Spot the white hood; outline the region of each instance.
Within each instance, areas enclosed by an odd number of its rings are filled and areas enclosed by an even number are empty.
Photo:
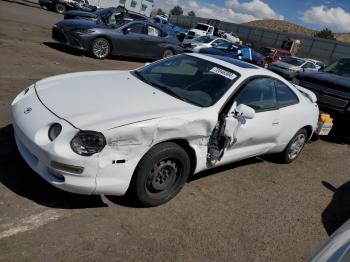
[[[135,77],[128,71],[96,71],[92,72],[87,72],[67,74],[48,78],[37,82],[36,87],[37,93],[43,104],[58,116],[68,121],[76,127],[83,130],[93,130],[100,131],[136,122],[177,114],[198,110],[198,107],[191,105],[150,86]]]

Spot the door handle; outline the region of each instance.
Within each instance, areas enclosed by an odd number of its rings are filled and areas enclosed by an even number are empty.
[[[138,39],[144,41],[145,39],[146,38],[142,37]]]
[[[280,124],[279,123],[277,120],[276,122],[272,122],[272,126],[276,126]]]

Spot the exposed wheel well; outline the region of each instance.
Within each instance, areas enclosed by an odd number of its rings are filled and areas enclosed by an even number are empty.
[[[303,127],[307,132],[307,140],[310,140],[312,136],[313,132],[313,130],[312,126],[308,125],[308,126]]]

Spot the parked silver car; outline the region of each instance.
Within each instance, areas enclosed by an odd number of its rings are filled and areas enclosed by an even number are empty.
[[[274,72],[279,74],[288,79],[292,79],[296,75],[301,72],[315,71],[319,71],[318,70],[314,63],[305,59],[296,57],[287,57],[279,61],[274,62],[269,65],[269,69]]]

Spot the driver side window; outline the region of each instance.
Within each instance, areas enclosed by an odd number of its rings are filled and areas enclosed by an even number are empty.
[[[274,80],[270,78],[255,78],[255,79],[248,81],[241,90],[236,97],[235,101],[237,102],[237,105],[244,104],[253,108],[257,112],[273,110],[277,109],[277,103]]]
[[[145,34],[145,25],[142,23],[133,23],[135,24],[131,24],[128,28],[129,28],[129,33],[144,34]]]

